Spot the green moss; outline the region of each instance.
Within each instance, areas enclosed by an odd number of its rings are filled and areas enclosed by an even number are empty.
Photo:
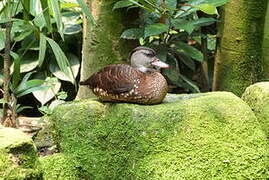
[[[63,153],[74,156],[81,167],[81,175],[90,179],[242,179],[246,178],[255,179],[269,177],[268,171],[268,146],[264,132],[260,129],[256,117],[247,104],[231,93],[217,92],[204,94],[186,95],[169,95],[163,104],[150,106],[120,103],[103,105],[97,101],[87,100],[68,104],[57,107],[51,118],[56,134],[56,139]]]
[[[265,13],[267,4],[267,0],[256,1],[234,0],[230,0],[225,6],[222,12],[223,24],[219,28],[221,36],[220,40],[218,44],[216,59],[215,78],[216,83],[215,84],[217,90],[221,90],[230,91],[239,96],[244,92],[245,88],[257,81],[262,77],[261,70],[262,60],[261,56],[262,52],[262,45],[264,21]]]
[[[3,179],[37,179],[41,178],[41,173],[39,169],[39,162],[37,158],[36,149],[32,142],[31,138],[26,135],[19,130],[11,128],[0,128],[0,177],[3,177]]]
[[[262,129],[266,132],[266,133],[269,138],[269,82],[259,82],[261,83],[257,83],[248,87],[242,96],[242,99],[247,102],[247,104],[251,107],[261,124]]]
[[[46,180],[56,180],[54,179],[61,180],[78,180],[83,178],[77,175],[79,174],[77,168],[76,163],[72,158],[60,153],[57,154],[55,154],[41,158],[40,160],[42,165],[43,173],[43,179]]]

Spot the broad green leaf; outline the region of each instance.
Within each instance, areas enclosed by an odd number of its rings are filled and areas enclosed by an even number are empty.
[[[128,7],[132,5],[133,5],[133,3],[127,0],[123,0],[116,2],[113,7],[113,10],[120,8]]]
[[[38,62],[38,57],[37,52],[34,52],[30,51],[24,55],[21,59],[20,68],[20,72],[23,73],[31,71],[35,69],[38,65],[39,61]]]
[[[33,80],[29,80],[25,82],[24,83],[19,85],[18,88],[16,88],[14,93],[16,94],[20,94],[27,90],[31,88],[40,86],[45,82],[44,80],[34,79]]]
[[[68,81],[72,83],[73,81],[74,80],[69,77],[59,69],[59,66],[55,63],[50,63],[49,68],[50,70],[53,74],[55,76],[59,79],[64,81]],[[70,53],[68,53],[67,56],[69,63],[71,67],[72,71],[74,75],[75,78],[78,74],[80,65],[80,61],[79,61],[78,57]]]
[[[192,33],[195,28],[194,24],[190,21],[183,19],[173,19],[171,23],[172,23],[172,24],[175,29],[179,29],[184,30],[190,34]]]
[[[49,8],[48,4],[48,0],[41,0],[41,6],[43,11],[43,15],[46,23],[46,27],[47,27],[49,32],[52,32],[52,26],[50,18]]]
[[[49,0],[50,6],[52,8],[53,16],[54,14],[54,19],[55,19],[58,31],[61,36],[62,39],[64,39],[63,30],[63,26],[61,13],[59,4],[59,0]]]
[[[1,98],[0,100],[0,104],[8,103],[3,99],[5,98]]]
[[[165,24],[158,23],[156,24],[152,24],[145,27],[144,37],[146,38],[147,37],[155,35],[159,35],[165,32],[168,32],[169,28],[169,26]]]
[[[72,79],[72,83],[75,84],[75,81],[73,73],[71,69],[70,70],[70,65],[68,60],[64,53],[58,44],[53,40],[47,37],[46,38],[47,42],[49,43],[52,49],[56,59],[58,65],[61,71],[62,71],[66,74],[65,75],[69,77],[69,79]]]
[[[200,91],[197,85],[189,79],[181,74],[179,74],[179,76],[185,83],[182,85],[184,86],[188,89],[189,89],[194,93],[199,93]]]
[[[167,8],[172,10],[176,9],[177,5],[177,0],[167,0],[165,1],[166,5]]]
[[[198,4],[200,5],[196,5],[193,7],[197,8],[197,9],[202,11],[207,14],[217,14],[218,16],[218,12],[216,8],[216,7],[210,4]]]
[[[33,33],[33,30],[31,29],[27,31],[28,30],[26,30],[22,32],[18,34],[20,35],[14,37],[14,40],[18,42],[19,41],[23,40],[24,39],[28,36]]]
[[[121,35],[120,39],[121,38],[126,39],[138,39],[144,37],[144,29],[140,28],[132,28],[125,30]]]
[[[82,31],[82,29],[81,25],[77,24],[65,24],[64,27],[64,34],[71,35],[78,33]]]
[[[54,99],[54,101],[50,103],[49,108],[52,110],[59,105],[65,103],[65,101],[56,99],[55,101]]]
[[[47,36],[43,35],[43,33],[40,33],[40,39],[39,46],[39,50],[38,63],[39,67],[41,67],[44,61],[46,50],[46,37]]]
[[[64,34],[72,35],[73,34],[78,33],[82,31],[82,28],[79,21],[80,19],[80,13],[78,12],[66,12],[62,13],[62,20],[64,24]]]
[[[54,97],[56,96],[56,95],[59,91],[61,86],[61,82],[56,78],[48,78],[44,81],[47,81],[42,85],[46,86],[50,86],[51,87],[43,90],[34,91],[33,94],[36,99],[43,105],[47,103],[49,101]]]
[[[167,63],[169,64],[169,68],[167,69],[163,69],[163,71],[162,71],[174,85],[176,85],[180,86],[182,82],[183,81],[179,78],[180,70],[178,64],[178,62],[176,58],[174,56],[168,55],[166,62]]]
[[[228,0],[204,0],[204,3],[210,4],[216,7],[222,6],[223,5],[227,3],[228,2],[230,1]]]
[[[178,42],[176,43],[177,49],[177,51],[181,53],[185,53],[187,55],[200,62],[204,61],[203,60],[203,55],[198,49],[194,48],[194,47],[182,42]]]
[[[21,97],[28,94],[33,93],[36,91],[45,90],[51,88],[48,86],[36,86],[38,87],[33,87],[26,90],[16,95],[17,97]]]
[[[194,61],[189,55],[185,53],[186,54],[182,53],[178,53],[178,57],[180,60],[182,62],[188,67],[192,70],[195,71],[195,65]]]
[[[25,20],[29,20],[30,16],[30,0],[22,0],[23,12],[23,16]]]
[[[18,54],[11,51],[10,55],[12,56],[14,67],[14,71],[12,76],[12,80],[13,86],[15,89],[18,85],[20,80],[20,58]]]
[[[92,25],[96,23],[95,22],[94,18],[88,8],[86,4],[83,0],[76,0],[80,6],[82,10],[82,12],[86,15],[88,19],[90,24]]]
[[[217,19],[211,18],[206,18],[202,17],[204,18],[200,18],[192,21],[192,24],[196,26],[206,26],[211,24],[217,21],[215,20]]]
[[[25,74],[22,80],[19,85],[16,89],[16,90],[20,89],[24,89],[25,88],[25,84],[28,80],[30,77],[34,72],[30,72],[26,74]]]

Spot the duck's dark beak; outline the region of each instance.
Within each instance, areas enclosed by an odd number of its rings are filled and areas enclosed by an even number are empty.
[[[156,66],[162,68],[169,68],[169,65],[167,64],[155,57],[153,61],[151,63],[152,66]]]

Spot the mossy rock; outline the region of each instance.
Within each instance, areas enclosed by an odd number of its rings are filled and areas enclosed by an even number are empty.
[[[39,161],[38,161],[36,149],[31,138],[18,129],[9,128],[5,128],[1,127],[0,130],[0,177],[7,180],[31,179],[40,179],[42,176],[41,172],[39,168]]]
[[[251,107],[258,119],[261,124],[262,129],[266,132],[268,138],[269,136],[269,82],[259,82],[248,87],[245,91],[242,96],[242,99]]]
[[[57,153],[49,156],[42,157],[40,160],[42,165],[43,173],[43,179],[46,180],[56,180],[54,179],[61,180],[77,180],[81,179],[78,172],[75,160],[70,157],[66,155],[61,153]]]
[[[91,100],[76,101],[58,106],[50,118],[54,132],[55,141],[57,142],[61,152],[75,157],[82,176],[89,179],[178,179],[261,179],[269,177],[268,170],[268,146],[265,134],[260,128],[258,121],[251,109],[246,103],[232,93],[222,92],[187,95],[168,95],[166,99],[162,104],[149,106],[123,103],[105,104]]]

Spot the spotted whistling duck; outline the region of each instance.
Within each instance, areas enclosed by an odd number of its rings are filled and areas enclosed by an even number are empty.
[[[142,104],[157,104],[162,102],[168,91],[168,86],[166,80],[158,70],[153,69],[153,67],[168,68],[168,64],[161,61],[156,57],[156,52],[152,49],[147,47],[139,46],[131,52],[129,57],[131,61],[131,65],[122,64],[118,64],[110,65],[104,68],[98,72],[94,74],[86,80],[79,83],[82,85],[87,85],[99,99],[103,101],[118,102],[126,102]]]

